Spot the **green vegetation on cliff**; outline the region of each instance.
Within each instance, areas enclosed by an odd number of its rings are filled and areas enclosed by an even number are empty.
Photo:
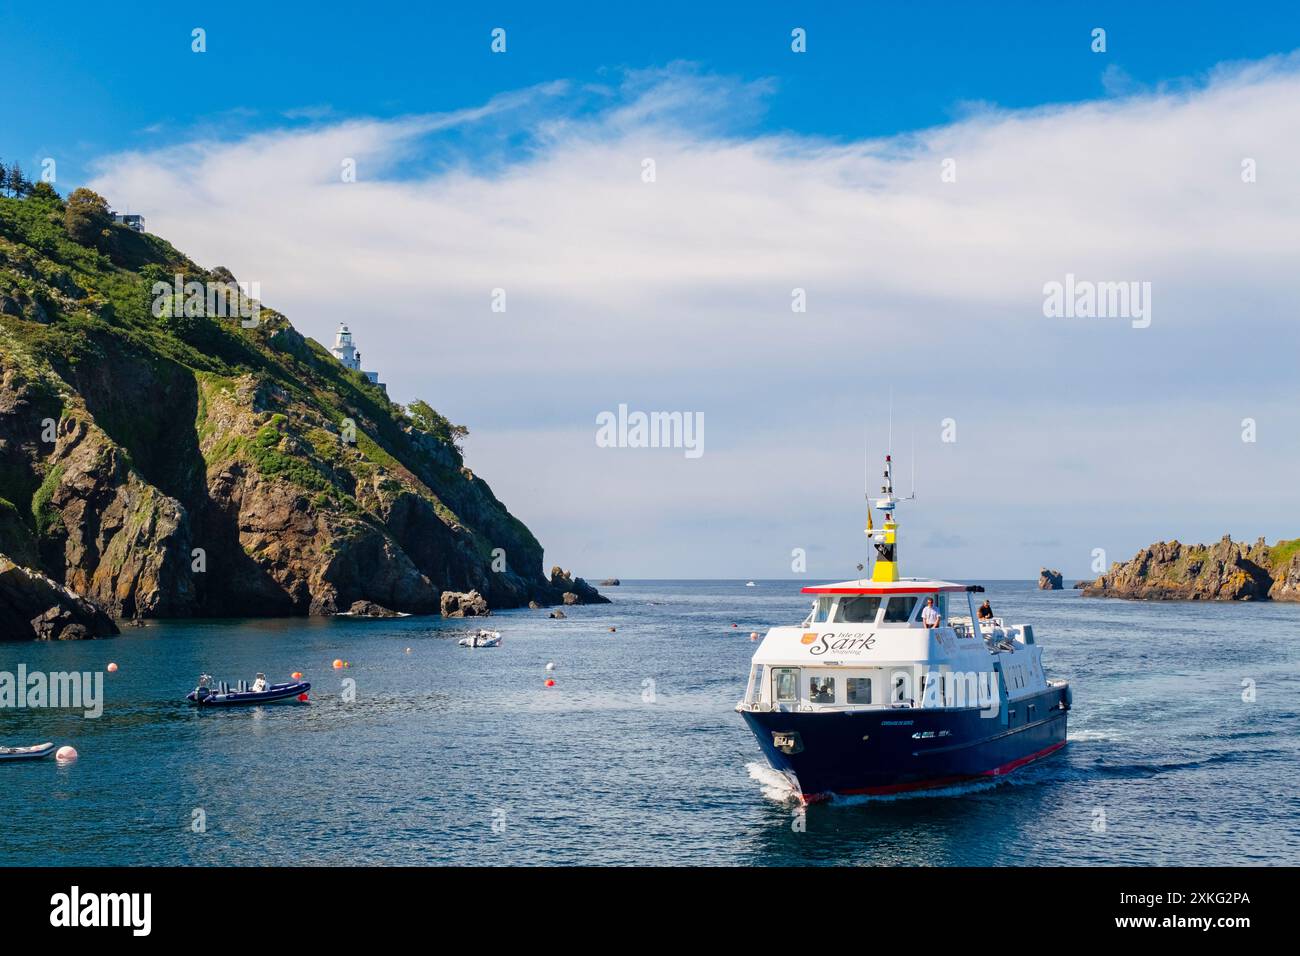
[[[38,546],[44,572],[106,605],[113,614],[284,613],[343,610],[362,598],[402,610],[431,611],[443,590],[478,590],[497,607],[558,600],[561,594],[542,571],[542,549],[533,536],[463,464],[460,444],[467,433],[420,400],[405,409],[362,375],[338,363],[323,346],[300,335],[281,314],[262,304],[257,323],[199,313],[156,284],[199,282],[207,288],[234,281],[228,269],[199,267],[163,239],[113,224],[106,201],[81,189],[64,200],[47,187],[22,198],[0,198],[0,498],[0,552],[32,553],[28,533]]]

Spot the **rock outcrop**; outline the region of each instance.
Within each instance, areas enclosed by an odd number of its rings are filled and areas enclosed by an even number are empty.
[[[559,592],[564,604],[573,604],[610,603],[609,599],[600,594],[597,590],[580,577],[575,577],[568,571],[556,566],[551,569],[550,583],[553,590]]]
[[[1059,590],[1063,588],[1063,576],[1060,571],[1052,570],[1045,568],[1041,568],[1038,586],[1039,590]]]
[[[584,603],[608,600],[569,572],[544,574],[542,546],[465,464],[458,445],[464,433],[425,405],[417,413],[391,402],[382,389],[343,365],[263,303],[257,324],[158,309],[152,290],[177,275],[201,283],[229,280],[227,269],[204,270],[157,237],[112,226],[98,253],[47,229],[59,210],[55,200],[0,198],[0,550],[14,562],[70,588],[117,618],[235,615],[338,614],[361,602],[407,613],[439,613],[449,592],[454,611],[560,604],[571,593]],[[478,596],[464,608],[457,594]]]
[[[1300,600],[1300,567],[1297,563],[1299,541],[1282,541],[1270,548],[1261,537],[1252,545],[1234,541],[1226,534],[1216,545],[1185,545],[1177,541],[1159,542],[1143,549],[1131,561],[1113,564],[1111,569],[1084,588],[1084,596],[1166,600]]]
[[[441,599],[441,613],[443,617],[452,618],[459,618],[479,616],[485,616],[491,612],[486,601],[476,590],[467,593],[443,592]]]
[[[19,640],[65,640],[104,637],[119,633],[111,618],[101,609],[81,596],[46,576],[17,565],[5,555],[0,554],[0,639]]]
[[[378,618],[391,618],[400,616],[399,613],[387,608],[369,601],[356,601],[349,609],[347,613],[352,616]]]

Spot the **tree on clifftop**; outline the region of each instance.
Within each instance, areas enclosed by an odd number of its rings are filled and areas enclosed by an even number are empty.
[[[0,191],[7,190],[11,196],[22,197],[30,190],[31,184],[26,178],[19,164],[15,160],[6,171],[0,163]]]
[[[72,240],[83,245],[96,245],[111,222],[108,203],[102,196],[87,188],[81,187],[73,191],[66,202],[65,217],[65,230]]]
[[[32,185],[28,194],[29,198],[34,199],[57,203],[61,208],[63,205],[63,201],[57,191],[48,183],[44,181],[38,181]]]
[[[469,433],[468,427],[451,424],[449,420],[424,401],[417,399],[406,408],[408,418],[416,428],[453,445],[460,451],[463,440]]]

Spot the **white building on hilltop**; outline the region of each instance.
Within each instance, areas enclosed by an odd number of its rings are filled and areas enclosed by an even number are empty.
[[[361,364],[361,354],[355,347],[351,333],[346,323],[340,323],[334,343],[330,350],[331,354],[347,368],[362,372],[370,382],[385,388],[384,384],[379,381],[377,372],[363,370]]]

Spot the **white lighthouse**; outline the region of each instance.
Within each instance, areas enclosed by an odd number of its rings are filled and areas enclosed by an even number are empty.
[[[347,368],[362,372],[370,382],[377,384],[382,388],[386,387],[379,381],[377,372],[363,371],[361,365],[361,356],[354,344],[351,333],[346,323],[340,323],[336,333],[335,341],[330,350],[331,354]]]
[[[360,370],[359,356],[354,346],[351,333],[346,323],[340,323],[336,335],[335,341],[330,351],[345,367],[355,370]]]

